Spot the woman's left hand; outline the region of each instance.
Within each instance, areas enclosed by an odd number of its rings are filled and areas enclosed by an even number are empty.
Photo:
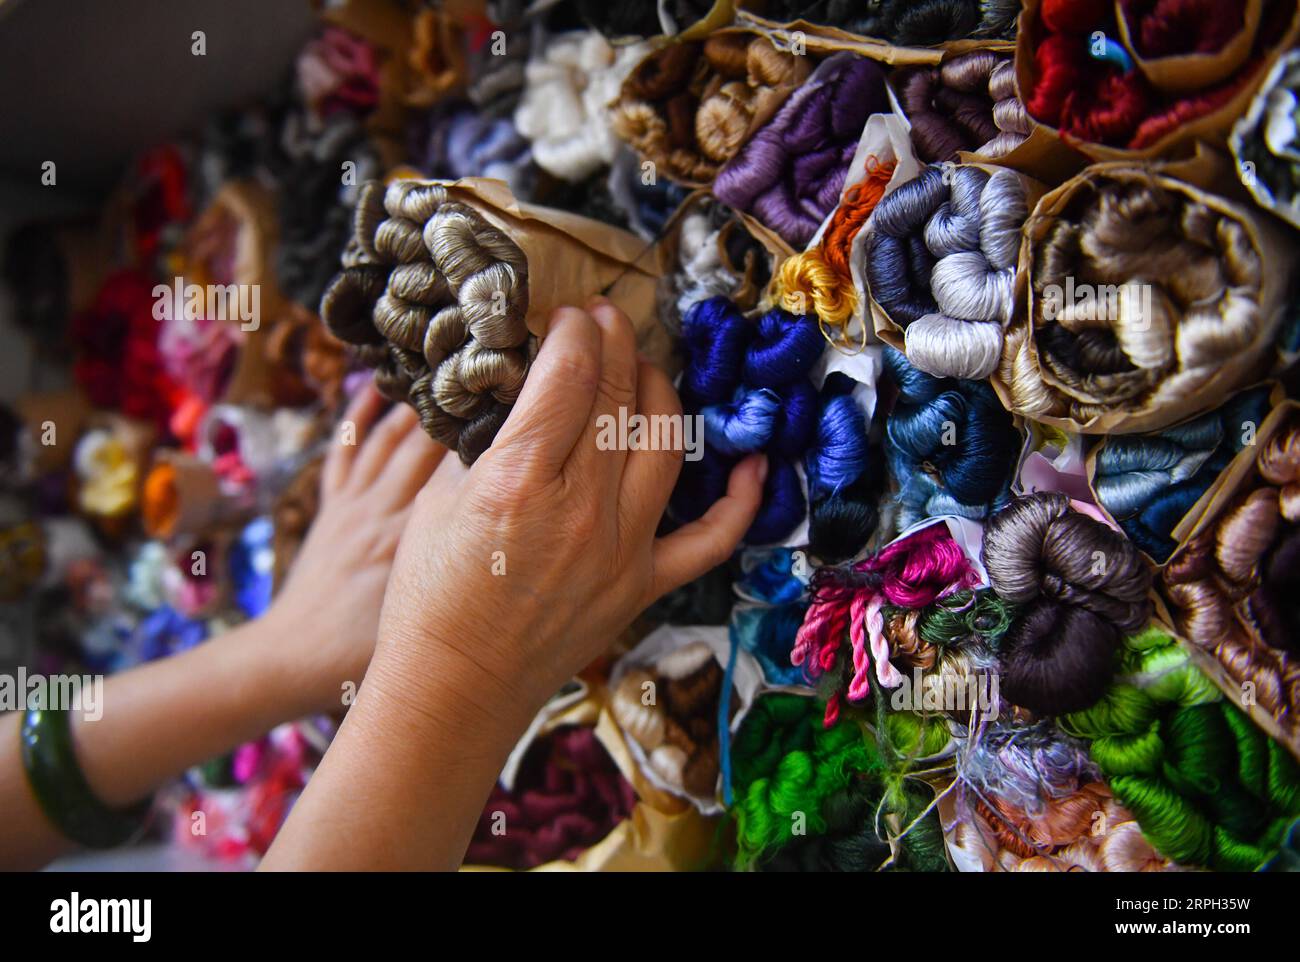
[[[357,395],[334,432],[322,471],[320,510],[283,586],[266,616],[276,629],[272,636],[283,639],[282,662],[286,675],[304,687],[316,712],[336,711],[349,703],[364,675],[375,645],[380,609],[399,539],[416,497],[448,451],[425,434],[412,407],[401,403],[380,417],[385,401],[370,383]]]

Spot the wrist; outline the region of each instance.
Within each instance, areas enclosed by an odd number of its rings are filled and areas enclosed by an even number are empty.
[[[449,627],[423,631],[418,634],[383,627],[363,688],[369,701],[401,706],[403,711],[426,717],[436,726],[459,725],[464,720],[489,724],[494,728],[523,730],[560,684],[552,685],[539,673],[511,670],[491,655],[491,646],[479,644],[468,635]]]
[[[239,641],[248,650],[244,657],[252,682],[250,693],[257,703],[265,706],[273,725],[337,709],[342,706],[342,689],[320,671],[317,658],[307,648],[313,636],[313,629],[302,620],[292,617],[279,606],[273,604],[261,617],[236,629],[241,635]]]

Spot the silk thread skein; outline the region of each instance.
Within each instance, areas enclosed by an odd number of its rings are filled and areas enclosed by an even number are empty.
[[[780,110],[718,174],[712,190],[716,197],[734,208],[749,212],[796,248],[804,247],[837,203],[868,116],[888,109],[884,72],[875,62],[843,53],[824,62],[812,79],[797,90]]]

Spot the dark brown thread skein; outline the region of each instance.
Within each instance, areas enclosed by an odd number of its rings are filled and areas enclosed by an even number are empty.
[[[388,398],[411,403],[428,435],[456,451],[470,465],[491,443],[522,388],[536,345],[525,324],[528,301],[527,264],[519,247],[466,204],[450,201],[442,185],[400,180],[386,187],[370,183],[363,189],[356,210],[353,236],[339,272],[322,298],[321,314],[332,333],[357,347],[359,356],[375,368],[376,385]]]
[[[1087,708],[1102,696],[1113,675],[1114,653],[1124,636],[1145,627],[1151,615],[1148,594],[1153,576],[1140,552],[1117,531],[1073,509],[1067,496],[1057,493],[1039,493],[1018,499],[989,519],[984,532],[983,553],[992,588],[1004,599],[1026,606],[1003,640],[1000,649],[1002,691],[1011,702],[1046,716]]]
[[[901,107],[912,125],[911,138],[921,159],[928,163],[958,160],[958,151],[986,152],[984,148],[996,140],[1003,131],[995,117],[995,107],[1005,98],[993,98],[993,73],[1010,62],[1008,56],[977,50],[953,58],[940,67],[908,67],[897,72],[892,80]],[[1000,107],[1004,122],[1019,125],[1012,106]],[[1004,93],[1005,80],[1000,76],[999,92]]]

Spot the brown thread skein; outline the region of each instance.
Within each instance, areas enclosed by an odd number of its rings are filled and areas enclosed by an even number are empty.
[[[940,67],[919,66],[900,69],[891,79],[901,107],[912,125],[911,137],[920,158],[928,163],[958,160],[958,151],[970,151],[991,156],[1001,156],[1021,143],[1030,131],[1029,121],[1015,92],[1013,66],[1009,55],[977,50],[951,58]]]
[[[671,179],[700,183],[712,181],[719,169],[741,149],[757,108],[778,88],[797,85],[811,70],[809,59],[777,50],[767,38],[741,33],[714,34],[704,41],[673,44],[647,55],[628,76],[619,101],[612,110],[613,131]]]
[[[470,465],[489,446],[521,391],[536,344],[524,323],[528,302],[527,264],[519,247],[469,206],[450,200],[441,185],[398,180],[387,187],[368,183],[361,193],[354,218],[354,235],[343,259],[343,270],[333,279],[322,300],[321,315],[335,336],[357,346],[360,357],[375,368],[376,385],[388,398],[413,405],[427,434],[456,451]]]
[[[1009,701],[1045,716],[1087,708],[1102,696],[1114,672],[1114,653],[1124,635],[1140,630],[1149,622],[1151,571],[1141,554],[1125,537],[1106,525],[1073,510],[1067,495],[1041,492],[1017,499],[989,519],[984,532],[983,554],[992,587],[1002,598],[1025,606],[1001,643],[1002,690]]]
[[[611,710],[620,727],[646,751],[648,766],[667,783],[680,786],[686,794],[709,799],[715,795],[720,766],[717,712],[724,674],[708,646],[697,642],[664,655],[652,668],[633,668],[619,680],[611,697]],[[657,703],[648,706],[642,701],[647,682],[653,683]]]
[[[1191,540],[1168,565],[1162,576],[1178,627],[1189,641],[1213,655],[1234,682],[1253,686],[1255,702],[1294,734],[1300,720],[1300,648],[1295,611],[1297,555],[1300,550],[1300,507],[1295,496],[1300,485],[1300,415],[1294,415],[1256,455],[1257,479],[1236,497],[1214,524]]]
[[[347,347],[326,329],[315,314],[298,304],[290,304],[282,316],[275,321],[267,335],[266,356],[274,367],[273,397],[277,405],[297,406],[307,404],[319,397],[326,408],[333,408],[339,401],[348,366]]]
[[[320,501],[320,483],[324,460],[324,456],[318,456],[304,464],[277,497],[272,509],[273,533],[272,547],[274,560],[273,583],[276,590],[281,587],[319,509]]]
[[[1170,180],[1135,169],[1087,175],[1058,215],[1032,215],[1025,230],[1046,229],[1033,244],[1030,264],[1035,306],[1027,324],[1014,324],[1006,338],[999,376],[1010,392],[1012,410],[1033,418],[1072,418],[1085,430],[1099,418],[1119,412],[1146,418],[1144,429],[1155,429],[1215,404],[1236,385],[1219,375],[1226,359],[1262,362],[1271,345],[1278,318],[1261,310],[1264,263],[1242,215],[1209,207]],[[1061,292],[1119,290],[1130,283],[1137,297],[1117,297],[1114,304],[1080,296],[1068,304]],[[1147,290],[1150,294],[1150,317],[1144,309]]]

